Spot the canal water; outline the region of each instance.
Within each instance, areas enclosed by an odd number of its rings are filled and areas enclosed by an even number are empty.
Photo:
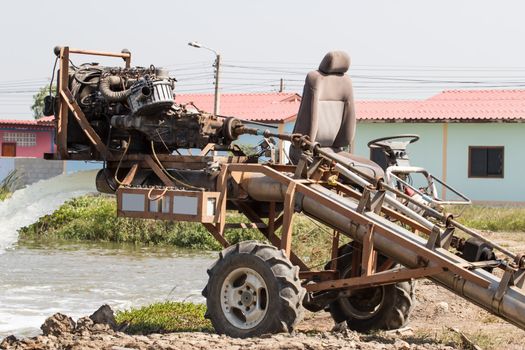
[[[40,332],[39,327],[47,317],[58,311],[76,318],[90,314],[103,304],[108,304],[115,309],[125,309],[163,300],[204,302],[201,291],[207,280],[206,270],[216,257],[216,253],[196,252],[173,248],[143,247],[134,245],[89,243],[76,244],[64,242],[45,243],[17,243],[17,229],[36,221],[38,217],[50,213],[66,200],[93,191],[94,173],[80,174],[45,181],[16,192],[11,199],[0,204],[0,338],[12,334],[19,336],[33,336]]]

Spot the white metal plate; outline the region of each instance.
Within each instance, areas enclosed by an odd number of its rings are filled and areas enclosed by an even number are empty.
[[[173,205],[173,214],[188,215],[197,215],[198,211],[198,197],[182,196],[174,196]]]
[[[144,212],[145,210],[145,196],[144,194],[140,194],[122,193],[122,201],[121,206],[122,204],[121,210],[125,211],[129,211]]]

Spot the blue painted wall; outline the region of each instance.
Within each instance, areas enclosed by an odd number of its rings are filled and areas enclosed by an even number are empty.
[[[400,134],[416,134],[420,135],[420,140],[407,148],[412,165],[424,167],[438,178],[446,179],[446,182],[475,201],[492,202],[525,202],[525,181],[523,180],[525,172],[525,123],[447,123],[446,174],[443,168],[443,161],[444,123],[369,123],[361,122],[357,124],[355,144],[355,154],[370,158],[370,151],[366,145],[372,139],[385,136],[392,136]],[[504,178],[468,178],[468,146],[504,146]],[[285,132],[292,132],[294,122],[286,123]],[[446,199],[453,199],[453,195],[448,191]]]
[[[448,133],[448,150],[447,154],[448,164],[447,175],[448,181],[455,184],[475,200],[504,201],[525,202],[525,184],[524,180],[525,168],[525,123],[491,123],[457,124],[449,124]],[[468,178],[468,146],[504,146],[504,178]]]

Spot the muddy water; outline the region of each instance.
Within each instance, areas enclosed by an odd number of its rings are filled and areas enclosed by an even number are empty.
[[[0,202],[0,255],[7,248],[17,241],[18,236],[17,229],[35,222],[39,217],[51,213],[67,200],[89,193],[96,192],[95,185],[95,181],[96,171],[85,171],[67,175],[60,175],[50,179],[40,181],[25,188],[18,190],[7,200]]]
[[[169,300],[202,302],[201,291],[207,280],[206,269],[216,257],[215,253],[208,254],[191,252],[168,248],[143,248],[125,245],[97,244],[77,244],[27,245],[7,249],[0,257],[0,338],[10,334],[29,336],[39,333],[39,327],[47,317],[56,312],[62,312],[75,318],[90,314],[101,305],[107,303],[115,309],[121,309],[148,304],[155,301]]]
[[[180,300],[203,301],[200,293],[207,279],[206,270],[216,255],[190,253],[175,249],[143,248],[126,245],[104,244],[83,244],[59,243],[43,245],[29,244],[18,245],[18,229],[35,222],[39,217],[51,213],[67,200],[85,194],[95,192],[95,170],[67,175],[61,175],[51,179],[42,181],[15,192],[11,198],[0,203],[0,338],[10,334],[27,336],[37,334],[44,319],[57,311],[76,317],[88,315],[105,302],[118,310],[162,300]]]

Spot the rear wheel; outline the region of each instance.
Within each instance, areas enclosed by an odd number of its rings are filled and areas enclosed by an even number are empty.
[[[255,241],[245,241],[229,247],[221,252],[219,258],[208,271],[209,281],[203,292],[207,300],[207,310],[206,317],[210,319],[217,333],[224,334],[234,337],[252,337],[267,333],[290,332],[302,318],[303,310],[302,303],[305,293],[298,276],[299,268],[293,265],[282,251],[272,246]]]
[[[399,328],[403,327],[407,323],[415,301],[415,281],[410,281],[376,287],[353,290],[350,296],[340,298],[329,304],[329,312],[336,323],[346,322],[350,329],[362,332],[366,332],[379,329],[386,330]],[[349,244],[339,248],[339,252],[338,269],[341,273],[342,277],[350,276],[353,247]],[[386,259],[384,256],[378,256],[378,266]]]

